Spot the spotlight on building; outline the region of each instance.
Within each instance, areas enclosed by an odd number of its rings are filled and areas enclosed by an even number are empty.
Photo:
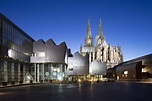
[[[78,79],[78,82],[81,83],[81,79]]]
[[[63,79],[60,75],[58,78],[59,81],[62,81]]]

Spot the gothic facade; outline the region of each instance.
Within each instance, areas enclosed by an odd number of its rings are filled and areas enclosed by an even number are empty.
[[[91,29],[90,22],[88,19],[88,23],[87,34],[85,40],[85,45],[80,47],[80,54],[84,56],[88,53],[89,55],[89,62],[90,64],[93,60],[97,60],[99,62],[106,62],[107,68],[111,68],[116,65],[117,65],[122,62],[123,62],[123,54],[122,54],[120,46],[112,46],[109,44],[107,44],[103,34],[102,28],[102,24],[100,19],[99,30],[98,35],[96,37],[96,44],[94,47],[93,38],[91,33]]]

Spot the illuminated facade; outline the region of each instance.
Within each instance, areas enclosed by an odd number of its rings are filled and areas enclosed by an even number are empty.
[[[85,39],[85,45],[80,47],[80,54],[84,56],[85,56],[87,52],[89,55],[89,63],[90,63],[95,60],[99,61],[97,62],[103,62],[101,63],[105,62],[107,66],[107,68],[111,68],[116,65],[117,65],[122,62],[123,62],[123,54],[122,54],[120,46],[112,46],[109,44],[107,44],[105,39],[103,35],[102,26],[101,19],[100,21],[99,30],[98,34],[96,38],[96,46],[94,46],[93,42],[93,38],[91,32],[90,21],[88,21],[87,35]]]
[[[91,31],[90,22],[88,22],[88,27],[87,34],[84,47],[80,47],[80,52],[81,53],[77,52],[72,55],[70,51],[67,47],[65,42],[60,43],[62,44],[56,45],[55,42],[51,39],[50,39],[45,42],[41,39],[37,41],[36,41],[27,34],[7,18],[2,14],[0,12],[0,84],[3,83],[7,84],[24,83],[31,81],[36,82],[41,82],[53,80],[61,80],[59,81],[65,80],[70,78],[71,80],[70,76],[75,77],[76,81],[79,78],[83,78],[81,79],[89,78],[90,74],[94,78],[95,75],[98,79],[100,75],[106,75],[107,66],[109,68],[110,68],[122,62],[123,60],[123,55],[122,55],[120,47],[116,46],[117,47],[112,47],[111,45],[107,44],[103,36],[101,22],[100,23],[99,29],[99,33],[96,39],[97,44],[94,47],[93,43],[93,38],[91,34]],[[148,65],[142,70],[146,71],[150,71],[150,73],[152,73],[151,66],[151,54],[150,57],[142,62],[150,60],[150,62],[144,62],[146,63],[150,63],[150,65]],[[123,69],[124,74],[130,73],[129,68],[130,70],[130,68],[124,65],[125,69],[124,71]],[[118,72],[123,72],[119,69],[118,67]]]
[[[30,61],[32,65],[33,71],[32,76],[34,77],[34,81],[38,82],[41,81],[58,80],[64,80],[65,78],[65,73],[67,66],[67,62],[68,50],[65,42],[61,43],[60,45],[56,45],[52,39],[50,39],[45,42],[44,41],[40,39],[40,40],[33,42],[33,53],[31,57],[31,61]]]
[[[20,83],[25,83],[31,81],[36,82],[54,80],[61,80],[65,79],[65,72],[67,68],[67,64],[68,50],[65,42],[61,43],[60,45],[56,45],[52,39],[50,39],[45,42],[41,40],[36,41],[23,31],[17,26],[2,14],[0,14],[0,84],[2,83],[7,84],[7,83],[11,84]]]
[[[106,73],[107,67],[105,62],[103,63],[96,61],[98,60],[93,60],[95,61],[91,62],[89,72],[90,75],[106,75]]]
[[[89,63],[92,59],[95,54],[93,54],[97,48],[93,46],[93,39],[91,35],[90,21],[88,24],[88,32],[87,37],[85,41],[85,47],[82,48],[81,55],[77,51],[73,56],[67,48],[65,41],[64,43],[63,41],[60,45],[56,45],[54,41],[50,39],[45,42],[41,39],[37,41],[36,41],[18,27],[7,18],[4,15],[0,14],[0,82],[15,83],[23,83],[31,81],[36,82],[46,81],[53,80],[65,80],[68,76],[73,75],[80,76],[84,76],[84,79],[88,74],[94,75],[98,74],[103,75],[107,74],[106,73],[105,69],[106,67],[103,62],[101,66],[101,61],[96,61],[92,62],[89,67]],[[96,66],[96,68],[92,67]],[[86,54],[89,53],[88,55]]]
[[[100,79],[101,80],[104,74],[105,75],[106,75],[106,71],[107,69],[106,63],[102,63],[95,60],[89,64],[89,54],[84,55],[86,56],[81,55],[79,52],[75,52],[73,56],[69,56],[68,59],[68,67],[66,73],[67,77],[69,81],[74,81],[71,79],[78,80],[91,80],[91,79],[95,81]],[[88,77],[89,76],[91,77]]]
[[[34,39],[33,39],[29,36],[27,34],[14,24],[7,18],[4,15],[0,14],[0,82],[5,82],[10,83],[12,82],[17,83],[21,82],[20,83],[24,82],[24,76],[25,76],[27,71],[30,71],[30,56],[32,55],[33,49],[33,43]]]
[[[87,55],[83,56],[79,54],[81,53],[77,52],[75,52],[74,55],[68,56],[68,67],[66,73],[66,75],[69,81],[73,81],[73,79],[76,80],[81,79],[87,77],[87,76],[89,73],[89,56]]]

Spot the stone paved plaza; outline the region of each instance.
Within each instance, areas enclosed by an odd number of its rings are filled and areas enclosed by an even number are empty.
[[[0,101],[152,101],[151,90],[152,92],[152,83],[136,83],[130,82],[132,83],[126,82],[102,82],[100,83],[96,83],[90,84],[92,83],[76,84],[78,83],[72,84],[36,84],[30,85],[18,86],[12,87],[0,88]]]

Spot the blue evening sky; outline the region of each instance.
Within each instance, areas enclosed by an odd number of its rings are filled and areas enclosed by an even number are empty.
[[[0,12],[2,13],[29,35],[35,40],[42,39],[46,41],[51,38],[55,41],[56,44],[60,44],[61,42],[65,41],[68,47],[71,48],[72,53],[79,51],[81,43],[83,46],[84,44],[87,31],[87,27],[88,19],[90,19],[91,27],[92,34],[94,39],[94,46],[95,44],[95,38],[98,33],[99,21],[100,17],[102,19],[103,33],[106,39],[106,42],[114,46],[120,45],[124,56],[124,60],[129,60],[141,56],[152,53],[152,0],[0,0]]]

